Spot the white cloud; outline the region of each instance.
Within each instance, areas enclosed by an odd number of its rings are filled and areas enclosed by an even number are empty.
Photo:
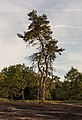
[[[68,61],[69,61],[74,64],[78,64],[76,63],[82,64],[82,54],[80,53],[78,52],[80,51],[73,53],[68,53],[68,58],[67,56]]]
[[[82,12],[82,9],[54,9],[54,12]],[[47,9],[48,12],[50,9]]]
[[[67,25],[55,25],[54,28],[62,28],[63,27],[73,29],[82,29],[82,27],[73,26]]]

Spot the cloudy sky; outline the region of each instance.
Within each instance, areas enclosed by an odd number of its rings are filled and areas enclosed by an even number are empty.
[[[33,9],[38,11],[38,14],[42,15],[43,13],[47,14],[48,18],[50,21],[51,28],[53,32],[53,37],[59,41],[59,47],[61,47],[65,48],[65,50],[62,55],[63,56],[58,56],[58,57],[54,63],[54,68],[55,66],[56,70],[55,74],[61,77],[63,77],[69,69],[73,66],[82,72],[82,0],[0,0],[0,70],[1,70],[5,67],[9,66],[10,65],[21,63],[25,63],[29,66],[29,62],[25,59],[25,57],[30,55],[32,51],[35,51],[33,49],[27,48],[25,43],[21,40],[23,39],[19,39],[16,34],[19,33],[23,33],[24,30],[26,30],[29,23],[27,14],[33,10]]]

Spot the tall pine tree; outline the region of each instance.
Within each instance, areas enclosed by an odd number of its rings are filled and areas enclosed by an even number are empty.
[[[39,98],[43,103],[45,100],[45,83],[48,77],[49,76],[53,76],[53,63],[56,58],[56,53],[59,53],[61,56],[61,52],[65,51],[64,50],[64,49],[58,47],[57,42],[58,44],[58,41],[54,39],[53,40],[52,34],[51,27],[50,29],[48,18],[47,20],[47,15],[44,14],[40,16],[38,14],[37,16],[37,11],[34,10],[28,14],[29,18],[29,19],[31,22],[29,26],[28,25],[28,30],[22,35],[18,33],[18,37],[22,38],[25,42],[32,45],[37,46],[38,51],[34,53],[33,54],[30,58],[35,66],[36,63],[38,70],[39,75],[40,73],[40,80],[38,81],[39,89]]]

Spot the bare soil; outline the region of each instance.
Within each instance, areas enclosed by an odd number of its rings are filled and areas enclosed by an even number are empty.
[[[82,120],[82,104],[76,104],[60,103],[44,103],[44,104],[32,102],[0,102],[0,120]]]

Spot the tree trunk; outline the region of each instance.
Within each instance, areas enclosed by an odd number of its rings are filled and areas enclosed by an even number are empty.
[[[40,88],[40,93],[41,99],[40,99],[43,104],[45,101],[45,78],[43,77],[41,81],[41,87],[40,85],[41,90]]]
[[[22,99],[25,100],[24,94],[24,90],[22,88]]]
[[[44,102],[45,102],[45,82],[43,82],[42,85],[42,92],[41,101]]]
[[[21,90],[22,100],[25,100],[24,93],[23,83],[21,83]]]
[[[40,60],[39,58],[38,65],[38,69],[41,75],[41,78],[39,82],[39,90],[38,88],[39,92],[39,99],[42,103],[45,102],[45,82],[46,78],[44,76],[44,70],[43,72],[40,66]]]
[[[38,87],[37,91],[38,89],[37,94],[37,99],[39,102],[40,96],[40,90],[39,83],[39,79],[37,83],[38,84],[37,87],[38,85],[37,89]]]

